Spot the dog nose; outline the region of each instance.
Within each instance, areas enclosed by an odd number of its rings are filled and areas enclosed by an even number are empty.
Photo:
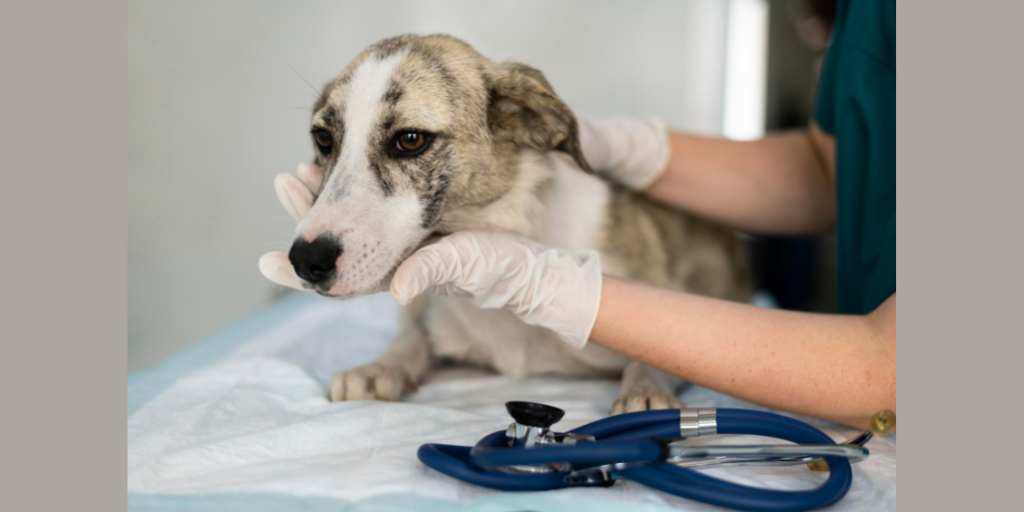
[[[289,259],[297,275],[311,284],[319,284],[327,281],[334,276],[337,259],[343,251],[341,243],[329,236],[322,235],[312,242],[307,242],[299,237],[293,244],[289,253]]]

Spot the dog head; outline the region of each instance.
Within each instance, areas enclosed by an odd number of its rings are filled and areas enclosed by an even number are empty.
[[[385,289],[390,276],[399,263],[432,236],[452,230],[446,219],[458,214],[463,219],[499,200],[515,187],[522,150],[565,152],[582,169],[590,171],[580,151],[576,119],[538,70],[517,63],[492,63],[459,39],[441,35],[425,36],[407,35],[378,42],[360,54],[325,89],[313,108],[311,135],[324,180],[311,211],[299,225],[289,258],[304,285],[326,296],[344,298]]]

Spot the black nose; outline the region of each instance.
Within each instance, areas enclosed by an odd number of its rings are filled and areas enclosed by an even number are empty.
[[[341,243],[329,235],[322,235],[312,242],[307,242],[300,238],[294,242],[289,253],[289,260],[298,276],[312,284],[320,284],[328,281],[335,276],[336,260],[343,251]]]

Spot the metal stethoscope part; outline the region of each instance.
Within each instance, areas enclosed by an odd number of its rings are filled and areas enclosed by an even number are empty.
[[[748,447],[753,453],[748,452],[733,454],[727,452],[740,446],[720,447],[709,447],[709,452],[704,456],[698,455],[695,448],[686,454],[676,457],[670,457],[669,461],[681,467],[702,467],[720,465],[742,466],[747,465],[761,465],[778,466],[808,464],[823,461],[822,456],[844,456],[852,462],[859,462],[869,455],[868,451],[861,448],[875,436],[874,431],[870,428],[838,445],[784,445],[780,446],[762,445]],[[686,426],[693,421],[685,417],[687,409],[681,409],[681,435],[694,428]],[[872,420],[876,423],[879,416],[892,417],[892,424],[896,418],[890,411],[882,410]],[[697,409],[697,411],[712,411],[705,414],[713,417],[715,409]],[[891,430],[891,426],[882,435],[888,434]]]
[[[707,468],[717,466],[784,466],[806,464],[814,471],[828,471],[827,466],[819,466],[825,456],[843,457],[854,463],[867,459],[869,451],[862,447],[875,436],[874,431],[885,430],[881,435],[889,434],[895,422],[895,415],[888,410],[879,411],[872,420],[872,427],[840,444],[798,445],[683,445],[688,438],[717,434],[717,410],[713,408],[684,408],[680,410],[680,440],[668,443],[669,455],[665,461],[684,468]],[[533,426],[514,422],[505,430],[509,446],[521,446],[528,448],[557,444],[574,445],[579,442],[594,441],[594,436],[554,433],[548,430],[549,422],[525,418]],[[615,463],[592,467],[569,473],[565,478],[566,483],[591,483],[612,481],[610,474],[614,471],[636,466],[643,463]],[[571,470],[570,464],[562,463],[504,466],[495,469],[508,473],[531,474]],[[539,409],[540,404],[521,402],[520,407]],[[549,410],[550,418],[557,422],[561,415]]]
[[[622,477],[687,498],[742,510],[807,511],[834,503],[845,495],[853,479],[849,463],[861,461],[870,454],[864,445],[876,435],[887,435],[895,426],[895,414],[882,410],[871,420],[871,428],[839,445],[815,427],[789,417],[760,411],[710,408],[648,411],[605,418],[562,434],[549,429],[565,415],[562,410],[541,404],[511,401],[506,406],[514,421],[506,430],[487,435],[474,447],[434,444],[422,445],[417,456],[427,465],[455,478],[487,487],[504,490],[541,490],[583,486],[610,486]],[[695,468],[747,465],[790,465],[807,464],[812,471],[829,471],[829,477],[818,488],[806,491],[776,491],[745,486],[694,472]],[[706,445],[686,444],[693,438],[718,434],[744,434],[778,438],[797,444],[779,445]]]

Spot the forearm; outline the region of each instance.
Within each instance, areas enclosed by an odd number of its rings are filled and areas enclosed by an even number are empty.
[[[590,336],[591,341],[693,383],[772,408],[830,420],[863,428],[871,415],[883,408],[896,410],[895,295],[869,316],[824,315],[766,309],[666,290],[604,276],[599,314]]]
[[[667,170],[645,192],[649,197],[721,222],[744,231],[771,234],[802,234],[818,232],[831,228],[835,219],[835,197],[830,164],[834,159],[826,147],[832,139],[812,125],[811,130],[788,132],[753,141],[737,141],[670,133],[671,155]]]

